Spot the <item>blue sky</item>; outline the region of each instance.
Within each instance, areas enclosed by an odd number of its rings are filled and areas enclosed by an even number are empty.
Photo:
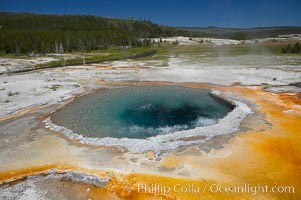
[[[0,0],[0,11],[28,12],[56,14],[83,14],[103,16],[125,18],[147,19],[162,25],[177,26],[188,26],[203,27],[208,26],[231,27],[245,27],[280,26],[301,26],[301,0],[187,0],[183,1],[171,0],[148,0],[146,1],[140,0],[66,0]]]

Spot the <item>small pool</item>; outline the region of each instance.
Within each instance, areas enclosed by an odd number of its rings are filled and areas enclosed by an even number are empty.
[[[218,119],[222,118],[235,107],[230,103],[218,97],[211,95],[209,90],[205,89],[197,89],[175,86],[130,86],[122,88],[101,90],[94,93],[77,98],[76,100],[54,113],[51,118],[54,123],[72,130],[77,133],[89,137],[97,137],[101,138],[105,137],[122,138],[146,138],[160,134],[164,134],[198,127],[211,125],[216,123]]]

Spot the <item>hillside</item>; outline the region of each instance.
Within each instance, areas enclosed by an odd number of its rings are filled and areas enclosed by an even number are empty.
[[[301,33],[301,27],[273,27],[251,28],[246,29],[238,28],[231,28],[209,27],[202,28],[196,27],[173,27],[161,26],[150,21],[146,20],[122,19],[83,15],[54,15],[23,13],[16,13],[0,12],[0,53],[53,53],[78,52],[88,52],[93,50],[106,49],[111,46],[122,46],[147,47],[151,45],[151,40],[142,40],[142,38],[179,36],[202,37],[224,38],[240,40],[269,37],[275,37],[281,34]]]
[[[146,40],[142,42],[141,38],[154,37],[160,37],[173,36],[187,34],[183,31],[173,28],[158,25],[146,20],[118,19],[93,16],[73,15],[51,15],[24,13],[8,13],[2,12],[0,15],[0,51],[6,53],[26,53],[30,52],[41,53],[56,53],[61,52],[88,51],[100,49],[105,49],[112,45],[116,46],[129,45],[136,47],[149,46],[150,42]]]

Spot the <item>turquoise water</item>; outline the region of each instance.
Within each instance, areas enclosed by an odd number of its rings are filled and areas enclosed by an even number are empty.
[[[230,103],[209,94],[209,90],[188,88],[173,86],[132,86],[123,88],[104,90],[80,97],[70,104],[66,106],[52,115],[53,122],[57,124],[69,128],[75,132],[89,137],[144,138],[167,133],[215,124],[218,119],[223,117],[234,108]]]

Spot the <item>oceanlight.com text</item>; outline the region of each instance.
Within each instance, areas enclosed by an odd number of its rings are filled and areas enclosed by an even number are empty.
[[[271,186],[258,184],[256,185],[252,185],[248,184],[232,186],[227,185],[215,184],[211,184],[209,188],[210,192],[215,193],[236,193],[238,194],[245,193],[249,194],[254,195],[261,193],[261,194],[266,193],[283,193],[294,194],[295,190],[295,187],[293,186],[281,186],[277,185]]]

